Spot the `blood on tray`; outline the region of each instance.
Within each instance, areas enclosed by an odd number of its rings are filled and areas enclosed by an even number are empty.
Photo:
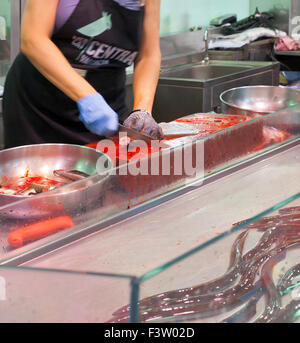
[[[29,187],[33,184],[38,184],[44,186],[43,188],[43,192],[47,191],[52,187],[56,187],[63,184],[63,182],[62,182],[44,177],[40,176],[22,176],[20,177],[12,177],[14,178],[4,177],[3,176],[2,181],[0,184],[0,194],[1,192],[1,188],[5,189],[9,189],[13,191],[17,194],[23,191]]]

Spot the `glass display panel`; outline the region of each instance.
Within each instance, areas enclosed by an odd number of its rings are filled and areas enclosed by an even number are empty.
[[[225,232],[161,266],[140,277],[139,318],[140,322],[210,322],[243,323],[247,322],[260,323],[288,323],[300,321],[300,271],[299,267],[300,231],[300,192],[279,203],[257,215],[232,224]],[[114,316],[114,322],[120,322],[126,318],[126,312],[130,308],[122,307]]]

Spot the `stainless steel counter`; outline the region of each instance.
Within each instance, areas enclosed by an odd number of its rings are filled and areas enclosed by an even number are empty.
[[[291,56],[295,56],[299,57],[300,55],[300,50],[296,50],[294,51],[276,51],[276,54],[279,55]]]
[[[83,236],[79,239],[70,241],[45,254],[30,260],[17,267],[2,265],[0,269],[0,322],[105,322],[124,317],[126,322],[143,322],[144,308],[137,305],[158,294],[174,290],[176,298],[184,287],[191,287],[216,278],[227,270],[230,259],[231,247],[240,231],[234,230],[232,224],[251,218],[252,222],[276,211],[281,206],[300,206],[300,196],[294,197],[300,186],[299,168],[300,162],[300,147],[299,140],[271,151],[271,152],[213,176],[201,186],[188,187],[186,192],[156,199],[142,206],[142,210],[132,213],[92,234]],[[294,254],[281,262],[273,272],[277,278],[299,262],[299,251],[295,250]],[[201,311],[193,318],[166,317],[163,321],[204,322],[220,322],[220,316],[203,319]],[[221,313],[222,317],[232,315],[240,322],[247,321],[243,314],[243,309],[248,309],[247,297],[241,302],[242,308],[234,308],[235,312]],[[254,246],[259,238],[255,230],[250,230],[245,251]],[[258,302],[256,314],[260,314],[264,307],[264,302]],[[255,290],[249,292],[254,296],[259,296]],[[126,309],[130,303],[129,313]]]
[[[233,223],[248,218],[293,195],[300,187],[300,144],[289,149],[217,180],[167,202],[109,227],[104,231],[90,235],[52,252],[28,262],[23,265],[38,268],[50,268],[83,271],[118,273],[140,276],[170,260],[229,229]]]
[[[184,146],[181,140],[176,147],[171,149],[164,149],[161,153],[153,155],[152,164],[162,164],[165,159],[173,158],[182,152],[183,146],[185,151],[185,159],[189,156],[197,158],[197,168],[177,175],[173,173],[154,175],[136,174],[136,165],[134,161],[109,172],[104,179],[100,174],[44,194],[40,194],[11,204],[0,209],[1,259],[1,264],[8,264],[19,265],[42,255],[79,240],[91,234],[104,232],[111,226],[121,222],[193,190],[204,184],[209,184],[246,167],[299,143],[299,119],[297,107],[291,107],[282,111],[259,117],[246,122],[220,131],[198,139],[193,139]],[[9,240],[10,232],[16,229],[16,224],[19,228],[51,218],[55,218],[63,214],[70,216],[73,222],[72,228],[68,230],[61,230],[45,237],[28,242],[17,248],[11,245]],[[273,140],[274,132],[279,133],[281,138]],[[244,208],[251,206],[245,198]],[[274,194],[284,197],[280,190]],[[150,159],[144,158],[143,163],[148,163]],[[208,199],[209,203],[214,206],[213,202]],[[129,174],[125,171],[129,167]],[[222,194],[222,183],[220,193]]]

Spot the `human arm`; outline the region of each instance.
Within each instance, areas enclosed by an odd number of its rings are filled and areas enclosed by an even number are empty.
[[[132,111],[134,111],[124,123],[126,126],[134,128],[140,131],[144,130],[147,133],[157,138],[162,138],[162,132],[152,116],[152,110],[161,64],[160,37],[160,6],[161,0],[147,0],[145,4],[145,12],[143,26],[143,32],[141,46],[134,70],[133,79],[133,92],[134,102]]]
[[[44,76],[59,89],[78,104],[80,112],[80,118],[88,129],[97,134],[106,134],[106,127],[116,129],[118,124],[116,114],[105,101],[103,97],[81,76],[74,70],[69,62],[56,45],[52,42],[51,38],[55,23],[56,13],[59,0],[27,0],[25,10],[23,15],[21,33],[21,50],[40,73]]]
[[[133,78],[133,89],[134,101],[133,110],[143,109],[151,113],[152,111],[153,102],[159,76],[161,63],[160,38],[160,4],[161,0],[147,0],[145,6],[145,11],[141,46],[137,60],[135,63]]]

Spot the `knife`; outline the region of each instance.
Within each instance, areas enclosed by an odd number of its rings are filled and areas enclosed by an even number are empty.
[[[152,141],[156,139],[155,138],[130,128],[128,128],[121,124],[119,124],[119,132],[124,133],[126,133],[129,138],[133,140],[142,140],[146,142],[147,144],[151,144]]]

